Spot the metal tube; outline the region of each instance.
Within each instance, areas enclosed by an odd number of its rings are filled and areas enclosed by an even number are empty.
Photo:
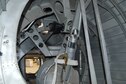
[[[108,58],[106,46],[105,40],[102,27],[100,16],[98,7],[97,2],[97,0],[91,0],[93,1],[93,5],[96,18],[96,20],[98,31],[100,42],[101,49],[103,58],[104,67],[105,71],[106,83],[108,84],[112,84],[111,76],[109,63]]]
[[[80,29],[81,29],[81,22],[82,22],[82,19],[81,20],[80,5],[79,4],[77,8],[76,14],[74,19],[74,22],[73,22],[73,27],[71,31],[71,36],[70,36],[69,41],[68,41],[69,43],[75,43],[76,44],[78,36],[79,37],[80,34]],[[75,51],[76,51],[76,47],[75,48],[71,48],[71,47],[67,46],[66,51],[67,51],[68,55],[69,56],[69,59],[74,59],[75,58]],[[70,76],[71,66],[69,66],[69,65],[66,67],[66,73],[65,74],[67,75],[64,77],[65,81],[68,81]],[[72,30],[78,30],[77,37],[75,38],[74,35],[72,35],[72,33],[73,31]],[[76,40],[75,39],[76,39]],[[76,45],[75,46],[76,46]]]
[[[91,80],[92,84],[97,84],[97,82],[95,70],[93,61],[91,49],[89,36],[87,22],[86,13],[85,9],[85,5],[84,0],[80,0],[81,9],[83,22],[84,27],[84,31],[86,44],[87,53],[88,57],[88,61],[90,73]]]

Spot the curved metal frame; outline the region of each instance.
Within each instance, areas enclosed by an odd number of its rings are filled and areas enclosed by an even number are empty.
[[[126,16],[124,12],[123,14],[123,11],[121,7],[117,4],[116,0],[110,0],[110,1],[118,11],[122,17],[125,23],[126,23]]]
[[[22,84],[26,84],[26,83],[23,78],[18,67],[17,61],[16,50],[16,42],[17,30],[20,18],[21,15],[24,8],[28,2],[28,0],[10,0],[7,4],[6,9],[8,10],[4,12],[3,11],[0,17],[0,30],[3,30],[1,31],[0,32],[2,35],[0,37],[1,42],[0,45],[0,51],[2,52],[2,56],[0,58],[0,72],[3,74],[0,74],[0,79],[3,81],[0,81],[0,84],[16,84],[14,83]]]
[[[112,15],[119,25],[125,36],[126,38],[126,31],[124,26],[121,22],[117,16],[114,12],[109,5],[105,4],[103,4],[99,1],[98,0],[98,5],[106,10]]]
[[[28,2],[28,0],[10,0],[7,5],[6,7],[7,11],[2,12],[0,18],[0,52],[2,53],[0,57],[0,73],[3,73],[1,74],[0,75],[0,80],[3,80],[1,81],[0,82],[0,84],[12,84],[16,83],[21,84],[26,84],[26,83],[22,77],[22,76],[19,70],[17,62],[16,49],[16,37],[18,25],[20,18],[21,15],[24,8]],[[121,28],[125,35],[126,37],[126,31],[123,24],[121,22],[112,9],[106,4],[102,5],[104,4],[99,3],[100,5],[101,6],[106,8],[116,20]],[[121,8],[117,6],[115,6],[116,8],[125,19],[125,23],[126,21],[126,16],[121,12],[123,11],[119,9]],[[113,5],[116,5],[116,3],[113,3]],[[110,0],[112,1],[114,0]]]

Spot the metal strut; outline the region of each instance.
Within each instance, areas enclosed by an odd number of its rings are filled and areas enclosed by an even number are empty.
[[[91,47],[90,42],[88,29],[86,16],[85,5],[84,0],[80,0],[81,10],[83,22],[84,28],[84,30],[83,28],[85,36],[86,46],[88,58],[89,69],[90,73],[91,81],[92,84],[97,84],[97,82],[95,70],[92,56]]]
[[[97,26],[99,38],[100,40],[100,44],[102,53],[102,57],[105,71],[104,69],[105,73],[106,84],[107,83],[108,84],[112,84],[111,76],[109,63],[108,58],[106,46],[105,40],[103,32],[103,30],[100,17],[99,11],[97,3],[97,0],[91,0],[93,1],[93,5],[96,19]]]

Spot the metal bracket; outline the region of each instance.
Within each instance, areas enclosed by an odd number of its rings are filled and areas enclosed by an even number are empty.
[[[35,44],[41,51],[45,56],[51,56],[50,52],[49,51],[42,38],[37,31],[37,30],[33,25],[30,30],[27,32],[26,31],[26,35],[29,35],[27,36],[31,38],[31,39]]]
[[[67,21],[65,23],[65,30],[63,31],[69,31],[72,27],[73,14],[71,12],[70,5],[70,1],[68,0],[63,0],[64,9],[64,13]]]

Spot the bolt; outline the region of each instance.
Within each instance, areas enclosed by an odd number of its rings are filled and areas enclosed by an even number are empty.
[[[66,24],[71,25],[72,25],[72,21],[70,21]]]
[[[31,29],[27,32],[32,33],[33,33],[33,31],[35,30]]]
[[[43,43],[39,43],[39,47],[43,48],[41,47],[43,47]]]
[[[25,39],[25,34],[24,33],[22,34],[21,35],[22,40],[24,37]]]
[[[38,40],[39,39],[38,35],[34,35],[33,38],[34,40]]]

